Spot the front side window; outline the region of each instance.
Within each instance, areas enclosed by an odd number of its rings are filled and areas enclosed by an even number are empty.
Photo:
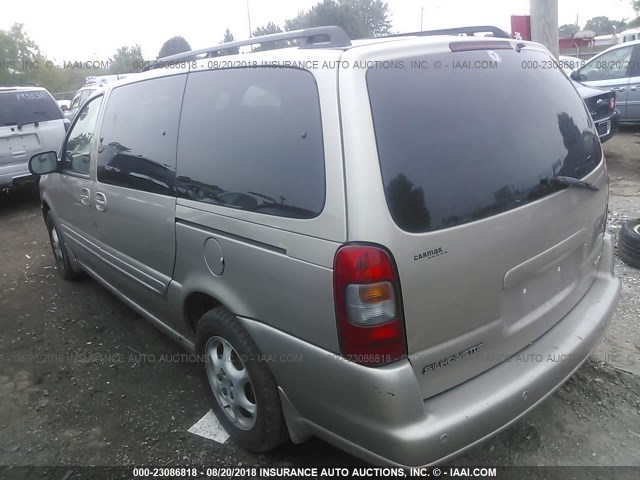
[[[92,149],[94,144],[93,141],[97,123],[98,115],[103,98],[101,95],[85,105],[79,113],[66,142],[62,157],[62,167],[64,171],[86,175],[89,175]]]
[[[180,129],[177,195],[191,200],[270,215],[298,218],[313,218],[323,210],[325,194],[324,154],[318,91],[313,75],[304,70],[248,68],[244,69],[197,72],[190,74],[185,93]]]
[[[615,80],[625,78],[631,65],[631,59],[634,47],[630,46],[613,50],[594,59],[586,64],[579,71],[578,81],[588,81]]]
[[[102,124],[98,161],[97,178],[99,182],[163,195],[174,195],[177,139],[181,104],[186,78],[186,74],[153,79],[122,86],[113,90],[106,106]]]

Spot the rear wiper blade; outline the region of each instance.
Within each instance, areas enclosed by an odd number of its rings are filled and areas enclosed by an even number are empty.
[[[17,126],[18,130],[22,130],[23,127],[29,124],[34,124],[35,127],[39,127],[39,122],[37,121],[33,121],[24,123],[20,124],[17,124]]]
[[[541,180],[540,183],[544,185],[557,185],[578,187],[587,189],[593,191],[599,191],[599,188],[592,184],[573,177],[563,176],[553,176]]]

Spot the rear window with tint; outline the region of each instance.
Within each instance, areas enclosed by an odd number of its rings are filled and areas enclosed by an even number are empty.
[[[32,91],[18,91],[0,92],[0,126],[18,125],[22,125],[35,122],[41,122],[62,119],[62,114],[55,101],[46,91],[36,90]]]
[[[427,232],[470,222],[518,207],[557,191],[560,187],[547,185],[544,180],[557,175],[583,178],[601,162],[601,147],[593,128],[592,121],[573,85],[558,69],[529,68],[536,62],[539,66],[551,59],[544,53],[524,49],[519,53],[509,50],[457,52],[405,59],[403,68],[373,69],[366,73],[378,150],[388,206],[395,221],[402,229],[412,232]],[[440,68],[423,68],[440,62]]]

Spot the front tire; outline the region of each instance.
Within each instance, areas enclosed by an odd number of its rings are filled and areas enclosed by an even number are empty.
[[[46,218],[46,223],[57,270],[63,279],[68,280],[73,280],[78,278],[82,275],[75,271],[71,263],[67,247],[60,233],[55,217],[51,211],[49,211]]]
[[[257,346],[235,316],[223,307],[218,307],[204,314],[197,326],[196,337],[196,351],[201,361],[201,372],[205,392],[214,413],[231,438],[240,446],[247,450],[258,453],[269,451],[284,443],[288,438],[288,432],[284,419],[277,387],[274,379],[266,363],[261,360]]]

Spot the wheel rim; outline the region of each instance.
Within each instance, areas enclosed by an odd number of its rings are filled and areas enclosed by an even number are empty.
[[[640,235],[640,224],[638,224],[633,227],[633,231],[637,234]]]
[[[51,236],[53,250],[55,255],[57,259],[62,260],[64,260],[62,248],[57,230],[54,226],[52,229]]]
[[[223,412],[235,426],[243,430],[250,430],[256,424],[257,406],[253,386],[247,370],[240,356],[228,341],[218,336],[209,339],[205,348],[207,377],[213,393]]]

